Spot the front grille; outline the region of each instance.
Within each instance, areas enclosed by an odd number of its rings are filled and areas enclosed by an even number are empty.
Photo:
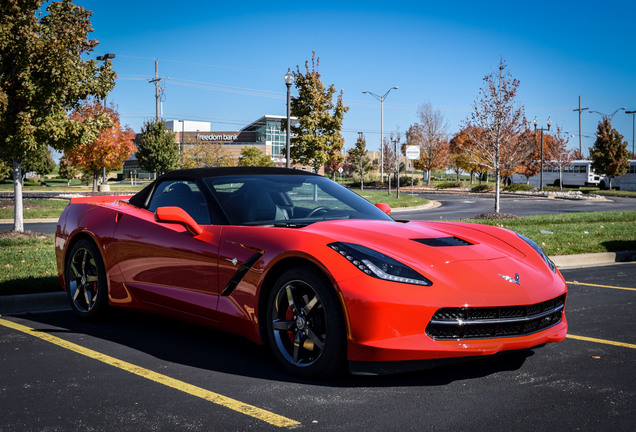
[[[436,311],[426,329],[426,334],[436,340],[476,339],[521,336],[537,332],[553,326],[562,320],[565,298],[565,294],[556,298],[543,302],[531,305],[519,306],[472,308],[443,308]]]

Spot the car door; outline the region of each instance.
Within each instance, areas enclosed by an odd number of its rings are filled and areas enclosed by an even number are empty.
[[[218,257],[221,227],[210,223],[210,215],[205,198],[194,182],[177,180],[168,180],[158,184],[145,210],[131,205],[120,213],[114,235],[115,239],[112,246],[115,252],[123,281],[132,299],[143,303],[145,307],[169,309],[178,314],[186,314],[215,319],[219,293],[218,278]],[[195,237],[181,224],[155,222],[154,211],[159,207],[175,206],[182,208],[196,221],[208,235]]]

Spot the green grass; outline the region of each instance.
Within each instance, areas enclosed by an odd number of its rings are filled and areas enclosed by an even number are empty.
[[[0,237],[0,295],[25,294],[29,293],[50,292],[60,290],[57,274],[54,247],[54,235],[31,235],[11,233],[3,233]]]
[[[379,191],[377,190],[370,190],[350,189],[354,192],[373,203],[383,203],[388,204],[391,208],[395,208],[417,206],[427,204],[430,200],[423,198],[410,195],[410,188],[401,188],[400,193],[400,198],[395,197],[397,196],[394,188],[389,196],[388,190]]]
[[[82,183],[77,179],[72,180],[70,187],[65,179],[47,179],[46,182],[47,186],[40,186],[39,183],[30,181],[25,181],[23,187],[23,191],[28,192],[53,191],[61,191],[70,193],[78,191],[92,191],[92,182],[89,186]],[[139,191],[149,183],[149,181],[144,181],[139,185],[131,186],[129,182],[117,183],[109,182],[111,191]],[[4,181],[0,181],[0,191],[5,192],[13,192],[14,188],[13,183],[10,179],[5,179]]]
[[[25,219],[58,218],[64,209],[68,204],[69,200],[63,199],[23,199],[24,220]],[[14,219],[14,203],[13,199],[0,199],[0,219]]]
[[[530,216],[515,220],[480,220],[474,222],[503,227],[520,233],[536,241],[548,255],[568,255],[586,253],[611,252],[626,250],[636,250],[636,211],[619,211],[617,212],[587,212],[551,215]]]

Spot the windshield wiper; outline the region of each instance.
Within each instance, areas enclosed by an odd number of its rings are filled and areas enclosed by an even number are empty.
[[[301,228],[305,227],[309,225],[309,223],[289,222],[277,222],[273,224],[274,227],[278,227],[297,228]]]

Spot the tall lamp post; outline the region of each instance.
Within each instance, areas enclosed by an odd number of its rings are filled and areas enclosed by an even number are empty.
[[[117,54],[111,53],[106,53],[106,54],[102,56],[98,56],[95,58],[99,61],[103,61],[115,59],[116,55]],[[102,185],[106,184],[106,171],[105,166],[103,166],[102,175],[103,173],[102,180]],[[104,108],[106,108],[106,96],[104,96],[103,103]]]
[[[286,107],[287,105],[286,112],[286,168],[290,168],[290,125],[291,121],[290,114],[290,91],[293,80],[293,75],[288,67],[288,70],[284,77],[285,83],[287,88]]]
[[[540,190],[543,191],[543,174],[544,168],[543,164],[544,156],[543,146],[544,138],[544,130],[549,131],[551,126],[552,120],[551,122],[550,116],[547,121],[547,130],[543,127],[537,129],[538,121],[536,116],[533,121],[534,130],[541,130],[541,136],[540,159],[541,157],[540,164]]]
[[[396,197],[399,198],[399,193],[400,195],[399,188],[399,160],[397,147],[398,141],[397,139],[392,139],[392,141],[394,145],[395,163],[395,167],[394,167],[396,175]]]
[[[383,103],[385,99],[392,89],[398,90],[398,86],[394,86],[387,91],[382,97],[378,95],[369,91],[363,91],[362,94],[369,94],[373,97],[381,102],[381,131],[380,142],[381,164],[381,182],[383,182],[384,171],[383,142]]]
[[[625,106],[620,108],[616,109],[612,114],[608,115],[604,113],[598,111],[590,110],[589,113],[595,113],[600,115],[604,118],[608,118],[611,120],[612,120],[614,116],[618,111],[622,110],[626,110]]]
[[[632,148],[632,157],[636,159],[636,153],[634,152],[635,148],[634,144],[635,142],[636,121],[636,110],[631,110],[633,111],[625,111],[626,114],[632,114],[633,122],[633,129]]]

